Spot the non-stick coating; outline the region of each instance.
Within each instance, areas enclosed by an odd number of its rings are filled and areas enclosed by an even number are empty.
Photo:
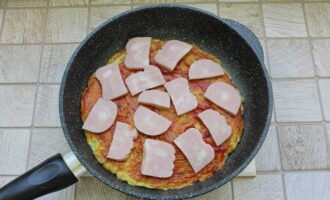
[[[137,9],[120,14],[104,23],[92,33],[82,42],[73,55],[67,67],[63,77],[60,93],[60,117],[65,136],[72,150],[89,172],[106,184],[127,194],[142,198],[153,199],[178,199],[187,198],[199,195],[214,189],[228,182],[247,166],[259,149],[267,133],[270,121],[272,109],[272,94],[269,79],[263,63],[257,56],[245,40],[217,17],[201,10],[179,5],[157,5]],[[128,39],[137,36],[148,36],[165,40],[170,39],[176,39],[195,44],[205,51],[217,56],[223,62],[224,68],[228,71],[244,99],[244,129],[241,141],[234,152],[228,158],[224,168],[218,171],[210,178],[202,182],[198,182],[190,186],[179,189],[165,191],[132,186],[119,179],[100,165],[94,157],[81,128],[82,124],[80,113],[80,100],[82,93],[87,86],[88,79],[100,66],[104,65],[113,54],[124,48]]]

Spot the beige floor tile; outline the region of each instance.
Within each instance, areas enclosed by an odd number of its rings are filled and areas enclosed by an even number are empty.
[[[46,6],[47,4],[47,0],[8,0],[7,6],[10,7],[31,7]],[[1,0],[3,1],[5,0]]]
[[[12,83],[15,82],[37,82],[39,67],[41,51],[41,46],[37,45],[24,45],[20,46],[16,45],[2,45],[0,48],[0,71],[3,73],[0,73],[0,82]]]
[[[219,188],[215,190],[198,197],[192,198],[190,199],[193,200],[231,200],[233,199],[232,196],[231,184],[230,183],[226,183],[228,184],[222,186]]]
[[[52,8],[54,9],[49,9],[47,18],[47,22],[45,34],[45,41],[50,43],[63,42],[80,42],[84,38],[86,34],[87,20],[87,8]]]
[[[107,199],[120,200],[136,200],[138,199],[124,194],[113,189],[107,186],[95,178],[91,177],[85,177],[80,179],[80,180],[76,186],[76,200],[94,200]]]
[[[273,81],[273,85],[275,106],[276,118],[278,122],[299,122],[318,121],[322,121],[319,99],[316,83],[314,80],[292,80],[288,81]]]
[[[261,22],[261,15],[260,8],[259,4],[236,4],[220,3],[219,6],[219,14],[221,17],[231,19],[239,22],[245,25],[255,33],[257,37],[262,37],[263,35],[263,30]]]
[[[90,26],[89,28],[93,29],[95,28],[102,23],[114,16],[120,13],[130,9],[130,6],[112,6],[110,7],[92,7],[91,10],[90,22]]]
[[[330,171],[326,172],[315,172],[293,173],[285,173],[284,179],[285,181],[287,199],[290,200],[329,200],[330,194]]]
[[[4,1],[0,1],[0,8],[5,7],[5,6],[7,2],[7,0],[2,0]]]
[[[34,121],[34,125],[38,127],[59,127],[60,123],[58,107],[59,85],[40,85],[38,91]]]
[[[131,1],[135,4],[150,4],[165,3],[172,3],[175,1],[173,0],[133,0]],[[182,2],[179,0],[178,3],[188,3],[186,2]]]
[[[276,200],[280,200],[284,199],[282,185],[281,175],[279,174],[271,174],[263,175],[259,174],[254,178],[235,178],[233,182],[234,194],[234,199],[237,200],[244,200],[259,199]]]
[[[88,5],[88,0],[49,0],[49,5],[52,6],[78,6],[76,5],[80,6],[84,6]]]
[[[281,125],[283,126],[278,126],[278,130],[280,147],[282,163],[284,171],[285,170],[322,169],[327,168],[327,159],[328,159],[325,134],[324,131],[324,127],[321,125]]]
[[[276,2],[287,3],[291,3],[304,2],[304,0],[259,0],[262,2],[267,2],[271,3]]]
[[[70,149],[64,136],[61,128],[39,128],[33,130],[31,140],[31,148],[29,158],[29,166],[30,168],[35,166],[50,157],[60,152],[63,156],[64,155],[70,151]]]
[[[298,39],[300,40],[268,40],[267,43],[269,55],[269,59],[271,74],[272,77],[277,78],[282,78],[305,77],[314,77],[314,72],[312,58],[308,41]]]
[[[328,121],[330,121],[330,79],[321,79],[320,81],[319,79],[319,84],[321,95],[321,99],[323,107],[323,111],[325,116],[325,119]]]
[[[311,41],[312,45],[312,50],[314,58],[316,69],[317,74],[320,76],[325,76],[329,77],[330,75],[330,64],[329,66],[330,60],[330,39],[324,39],[320,40],[313,40]]]
[[[35,93],[36,87],[31,85],[27,86],[8,86],[0,85],[0,111],[1,109],[0,116],[0,127],[27,127],[31,126],[32,122],[33,109],[34,105]]]
[[[75,190],[75,185],[74,185],[64,189],[63,189],[57,192],[51,193],[36,199],[37,200],[74,200]]]
[[[215,4],[185,4],[188,6],[194,7],[210,12],[216,15],[217,15],[217,5]]]
[[[4,20],[4,24],[1,41],[3,43],[38,43],[43,41],[44,20],[46,11],[45,9],[9,9],[6,13]]]
[[[329,37],[330,35],[330,3],[306,3],[305,5],[305,9],[308,27],[310,35],[314,37]]]
[[[45,45],[43,49],[43,55],[41,64],[41,68],[40,81],[44,83],[60,83],[62,78],[63,73],[69,60],[71,57],[73,52],[76,48],[78,44],[61,44],[57,45]]]
[[[0,139],[1,143],[0,148],[0,155],[1,159],[0,166],[0,175],[13,175],[20,174],[25,172],[27,160],[29,144],[30,134],[30,129],[0,129]]]
[[[120,4],[129,4],[132,2],[129,0],[91,0],[91,5],[105,5]]]
[[[256,163],[257,171],[279,171],[281,168],[280,163],[280,159],[278,145],[278,141],[277,137],[276,128],[275,126],[271,126],[268,132],[268,134],[266,138],[264,143],[258,153],[256,157]]]
[[[307,36],[307,33],[303,13],[303,9],[302,4],[262,4],[262,6],[264,21],[265,26],[266,36],[271,37],[303,37]]]

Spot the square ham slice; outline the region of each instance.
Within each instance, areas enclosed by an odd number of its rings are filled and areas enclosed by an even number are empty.
[[[172,123],[171,121],[167,119],[155,112],[143,106],[139,106],[135,112],[134,117],[134,124],[137,129],[141,132],[145,134],[150,136],[154,136],[159,135],[163,133],[169,128]]]
[[[187,130],[182,134],[176,138],[175,138],[174,142],[179,148],[187,158],[195,173],[197,173],[201,170],[209,163],[214,159],[215,154],[213,148],[208,144],[204,142],[201,133],[195,128],[190,128]]]
[[[138,98],[138,102],[142,104],[148,105],[159,108],[170,108],[170,98],[167,92],[162,91],[158,90],[145,90],[140,94]]]
[[[175,40],[170,40],[165,43],[155,56],[154,58],[156,63],[160,65],[169,71],[173,71],[176,66],[181,59],[192,49],[192,45],[186,43],[181,41]]]
[[[227,124],[226,119],[225,117],[218,112],[212,109],[208,109],[198,114],[198,116],[207,128],[211,134],[211,135],[217,146],[221,144],[230,137],[232,130],[231,126]]]
[[[145,68],[143,72],[139,72],[129,75],[125,80],[129,90],[132,96],[133,96],[147,89],[155,88],[156,87],[164,84],[165,80],[159,68],[158,68],[154,66],[150,65]]]
[[[117,122],[116,125],[113,137],[108,153],[107,158],[113,159],[115,160],[122,161],[127,159],[134,145],[133,139],[134,140],[137,136],[137,131],[128,124],[121,122]]]
[[[189,80],[202,79],[211,78],[220,76],[224,75],[224,72],[220,64],[217,63],[209,59],[201,59],[192,63],[190,67],[189,68]]]
[[[190,91],[188,83],[188,80],[184,78],[178,78],[168,82],[164,85],[171,98],[175,108],[177,115],[181,115],[195,109],[198,105],[198,103],[197,99]]]
[[[237,89],[236,89],[232,86],[226,83],[222,82],[215,82],[210,85],[207,89],[204,95],[206,99],[210,100],[212,102],[218,106],[222,108],[234,116],[237,114],[241,104],[241,98],[239,93]]]
[[[101,133],[109,129],[115,120],[117,115],[117,106],[114,102],[100,98],[98,100],[89,113],[83,125],[82,129],[95,133]]]
[[[172,176],[174,167],[175,153],[175,148],[170,144],[162,141],[151,139],[146,139],[143,146],[143,157],[141,169],[141,173],[144,175],[156,177],[161,178],[166,178]]]
[[[142,69],[149,65],[149,55],[151,43],[151,37],[136,37],[129,40],[126,45],[126,52],[127,54],[125,60],[125,66],[129,69],[133,70]]]
[[[122,96],[128,93],[128,92],[124,83],[120,72],[119,67],[117,62],[114,62],[114,63],[106,65],[106,66],[100,68],[96,71],[95,76],[99,81],[101,85],[102,89],[102,97],[105,99],[110,100],[121,97]]]

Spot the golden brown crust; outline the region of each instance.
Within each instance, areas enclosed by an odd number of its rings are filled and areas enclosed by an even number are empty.
[[[176,149],[176,156],[174,172],[172,176],[168,178],[157,178],[142,175],[140,171],[143,152],[143,142],[148,137],[140,133],[134,143],[134,147],[128,159],[122,162],[116,161],[106,158],[114,130],[114,126],[105,132],[98,134],[91,133],[86,131],[85,133],[88,143],[92,148],[95,156],[99,162],[103,164],[106,169],[116,174],[118,178],[126,181],[132,185],[137,185],[152,188],[165,189],[178,188],[186,186],[198,181],[202,181],[208,178],[217,170],[222,168],[229,153],[234,150],[241,137],[243,126],[243,118],[242,120],[243,109],[242,108],[236,116],[232,116],[220,108],[205,99],[203,95],[209,84],[220,81],[228,83],[236,87],[227,74],[221,77],[202,80],[198,80],[190,81],[189,86],[194,95],[198,98],[199,106],[195,110],[181,116],[177,116],[173,105],[168,109],[160,109],[150,108],[173,122],[168,131],[161,135],[149,138],[165,141],[171,143]],[[197,174],[194,173],[188,161],[180,150],[174,145],[173,140],[187,129],[195,126],[203,135],[204,141],[212,145],[215,151],[215,159]],[[209,107],[216,110],[226,117],[227,121],[232,127],[232,136],[217,148],[211,136],[206,128],[196,115]],[[214,60],[216,62],[221,63],[218,59],[213,56],[206,53],[194,46],[191,52],[182,59],[174,71],[170,73],[162,69],[163,75],[167,81],[180,77],[188,78],[188,68],[194,60],[205,58]],[[88,86],[84,92],[81,101],[81,109],[82,119],[85,120],[89,112],[100,96],[101,98],[101,86],[96,78],[92,76],[89,81]],[[127,123],[134,127],[133,120],[134,112],[138,105],[137,99],[137,95],[133,97],[129,94],[114,101],[118,106],[118,113],[117,120],[123,122]],[[123,78],[124,80],[129,75],[134,72],[127,70],[123,63],[123,59],[126,51],[122,50],[111,58],[108,62],[118,61]],[[156,65],[153,58],[165,41],[153,39],[151,47],[150,58],[151,64]],[[156,89],[164,90],[163,86]]]

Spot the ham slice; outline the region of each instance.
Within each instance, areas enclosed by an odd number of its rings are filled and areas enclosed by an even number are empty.
[[[111,143],[107,157],[115,160],[122,161],[127,159],[134,145],[133,140],[137,137],[137,133],[136,129],[134,129],[129,125],[125,123],[119,122],[117,122],[113,137],[113,139]]]
[[[160,65],[169,71],[173,71],[176,66],[181,59],[192,49],[192,45],[176,40],[171,40],[167,42],[166,42],[162,48],[158,52],[155,56],[154,58],[156,63]]]
[[[98,100],[88,115],[87,118],[84,123],[82,129],[95,133],[100,133],[105,131],[110,128],[114,121],[117,115],[117,107],[115,103],[111,101],[100,98]]]
[[[174,105],[177,115],[180,115],[188,112],[195,109],[198,105],[198,102],[196,97],[190,92],[188,83],[187,79],[183,78],[178,78],[168,82],[164,85],[170,96]]]
[[[122,79],[118,64],[119,63],[115,62],[114,63],[106,65],[107,66],[102,67],[97,70],[95,75],[96,77],[99,81],[101,85],[102,89],[102,96],[104,99],[111,100],[120,97],[124,95],[128,92]]]
[[[204,142],[201,133],[195,128],[191,128],[187,130],[182,134],[175,139],[174,142],[184,154],[188,160],[193,169],[195,173],[199,172],[202,169],[209,163],[214,159],[215,154],[213,148],[208,144]]]
[[[147,89],[150,89],[164,84],[165,80],[159,68],[158,68],[154,66],[150,65],[146,67],[145,68],[143,72],[139,72],[132,74],[125,79],[126,83],[131,94],[133,96]]]
[[[217,63],[211,60],[207,59],[201,59],[192,63],[189,69],[189,80],[200,79],[211,78],[221,76],[225,73],[224,72],[221,66]]]
[[[129,40],[126,45],[126,52],[127,54],[125,60],[125,66],[129,69],[135,70],[138,69],[143,69],[147,66],[149,65],[149,54],[151,43],[151,37],[137,37]]]
[[[153,111],[143,106],[139,106],[136,111],[134,115],[134,123],[137,129],[141,132],[145,134],[150,136],[154,136],[159,135],[165,132],[170,126],[172,122]]]
[[[235,116],[240,108],[241,100],[239,92],[232,86],[228,84],[221,82],[215,82],[217,83],[212,83],[207,89],[204,95],[205,97],[206,98],[215,104],[227,111],[231,114]]]
[[[141,173],[144,175],[156,177],[161,178],[166,178],[172,176],[174,167],[175,153],[175,149],[171,144],[161,141],[150,139],[146,139],[146,140],[143,146],[143,157],[141,169]]]
[[[170,108],[170,98],[168,94],[166,92],[158,90],[148,90],[144,91],[139,95],[138,100],[139,103],[148,105],[160,108]]]
[[[218,146],[224,142],[224,141],[230,137],[232,130],[231,126],[227,124],[226,119],[225,117],[218,112],[212,109],[208,109],[198,114],[198,116],[210,132],[217,146]]]

